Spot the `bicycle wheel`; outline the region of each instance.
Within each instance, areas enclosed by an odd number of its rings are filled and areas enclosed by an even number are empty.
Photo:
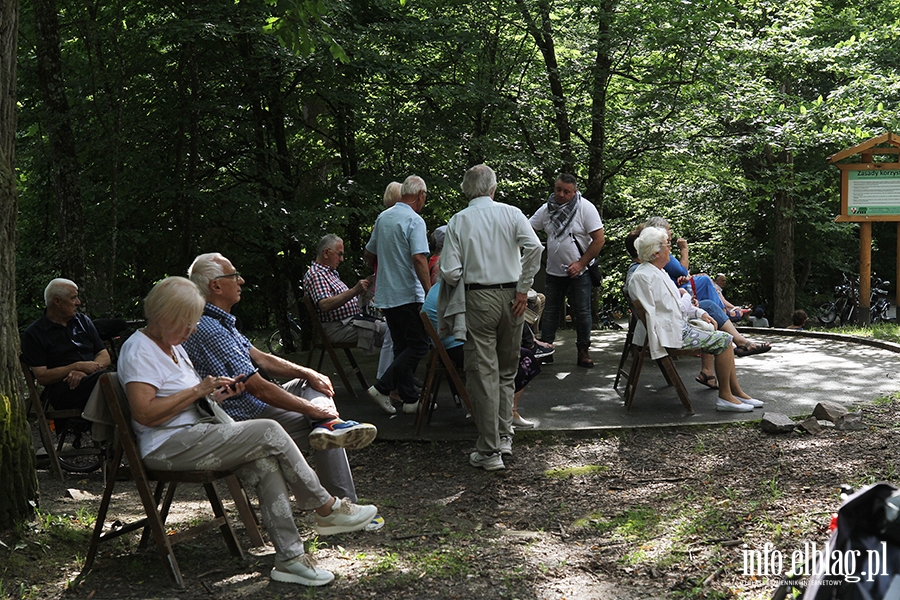
[[[285,353],[284,342],[282,332],[280,329],[273,332],[268,339],[267,343],[267,347],[272,354],[279,355],[284,355]],[[299,335],[296,331],[291,329],[291,336],[295,352],[299,349],[299,344],[300,340]]]
[[[818,310],[817,317],[820,322],[824,324],[833,324],[838,314],[837,308],[833,302],[828,302],[821,305]]]
[[[94,442],[90,434],[90,423],[81,419],[74,419],[62,424],[55,433],[57,437],[56,448],[60,464],[63,469],[70,472],[85,473],[92,472],[100,468],[103,461],[103,457],[99,450],[99,445]]]
[[[877,302],[871,313],[872,322],[875,323],[886,322],[890,319],[888,317],[889,303],[885,301]]]
[[[845,299],[841,299],[844,301],[838,303],[838,310],[842,326],[852,322],[855,318],[856,312],[854,303]]]

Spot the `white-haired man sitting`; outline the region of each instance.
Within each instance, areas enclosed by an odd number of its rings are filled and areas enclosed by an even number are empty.
[[[45,289],[44,296],[46,308],[42,316],[27,327],[21,337],[22,359],[31,369],[36,379],[44,388],[43,396],[58,410],[84,407],[98,378],[111,364],[110,356],[91,319],[77,310],[81,304],[77,285],[69,279],[58,278],[52,280]]]

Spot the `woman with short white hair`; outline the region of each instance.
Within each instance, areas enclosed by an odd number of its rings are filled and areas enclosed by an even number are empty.
[[[628,291],[632,300],[640,303],[646,313],[647,328],[639,327],[636,338],[642,340],[644,335],[649,336],[650,357],[655,360],[667,354],[666,348],[695,348],[703,353],[704,360],[710,360],[709,355],[714,355],[715,370],[719,385],[719,395],[715,408],[720,411],[749,412],[754,408],[764,406],[762,402],[751,397],[742,390],[737,380],[731,334],[714,330],[715,322],[705,311],[693,305],[690,296],[684,291],[677,288],[663,269],[670,259],[670,245],[668,233],[664,228],[650,226],[644,228],[635,242],[638,258],[643,262],[634,272],[628,283]],[[712,330],[702,329],[691,324],[693,318],[712,324]]]

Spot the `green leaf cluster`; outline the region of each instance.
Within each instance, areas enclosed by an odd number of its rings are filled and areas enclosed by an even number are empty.
[[[91,314],[137,316],[140,299],[157,279],[184,271],[199,252],[221,251],[247,275],[248,287],[239,311],[247,326],[262,328],[288,309],[320,235],[332,231],[344,237],[348,259],[342,267],[346,281],[368,274],[361,256],[387,184],[415,173],[425,178],[431,192],[423,215],[431,230],[465,205],[458,186],[466,167],[485,161],[499,173],[498,198],[530,214],[545,200],[557,172],[570,167],[580,179],[582,191],[602,209],[608,243],[601,256],[610,300],[617,295],[627,262],[621,239],[650,215],[664,215],[692,245],[692,270],[730,275],[729,298],[736,302],[772,302],[777,279],[790,276],[797,281],[796,308],[809,308],[830,291],[840,271],[856,269],[856,226],[836,223],[840,177],[827,156],[886,131],[898,132],[900,21],[897,0],[851,5],[843,1],[801,0],[786,5],[768,0],[630,3],[613,0],[498,0],[494,2],[361,0],[239,0],[235,2],[146,3],[126,0],[97,4],[59,0],[62,73],[78,157],[88,278],[82,284]],[[20,196],[18,275],[21,325],[38,315],[42,288],[62,265],[53,159],[48,150],[49,112],[38,81],[33,4],[23,0],[20,23],[18,169]],[[875,270],[887,275],[894,269],[895,227],[875,227]],[[793,270],[776,270],[775,223],[792,219]],[[777,197],[791,198],[789,214],[778,214]]]

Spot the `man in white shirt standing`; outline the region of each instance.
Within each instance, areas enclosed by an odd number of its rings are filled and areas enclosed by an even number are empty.
[[[467,333],[464,346],[464,368],[467,375],[466,386],[472,402],[473,418],[479,433],[475,451],[470,456],[470,465],[488,470],[505,469],[502,455],[512,455],[512,413],[515,377],[517,369],[527,295],[540,264],[542,244],[519,208],[493,201],[497,185],[495,172],[484,164],[468,169],[462,183],[462,191],[470,200],[468,207],[452,217],[447,227],[440,263],[441,276],[447,286],[465,285],[465,316]]]
[[[578,192],[576,178],[569,174],[560,174],[555,183],[554,192],[529,220],[534,230],[544,230],[547,234],[547,260],[545,290],[546,302],[541,323],[541,340],[553,344],[567,295],[574,312],[576,330],[577,364],[588,369],[595,366],[589,355],[590,339],[592,326],[591,307],[591,280],[587,270],[590,263],[599,253],[605,242],[603,225],[596,207]],[[552,362],[552,358],[543,362]]]

